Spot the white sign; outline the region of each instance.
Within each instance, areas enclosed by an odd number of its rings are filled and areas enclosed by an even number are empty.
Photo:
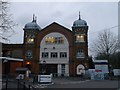
[[[108,60],[94,60],[95,68],[95,70],[96,72],[109,73],[108,66]]]
[[[103,74],[104,73],[108,73],[108,65],[95,65],[95,70],[101,70]]]
[[[116,76],[120,75],[120,69],[113,69],[113,72],[115,76]]]
[[[52,82],[52,74],[48,75],[38,75],[38,82],[43,83],[48,83]]]

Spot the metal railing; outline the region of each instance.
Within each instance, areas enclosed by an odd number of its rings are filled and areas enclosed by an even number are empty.
[[[1,76],[3,77],[2,80],[2,90],[8,90],[14,88],[16,90],[36,90],[36,88],[35,88],[29,83],[27,83],[27,81],[19,79],[11,78],[10,77],[12,76],[6,75]]]

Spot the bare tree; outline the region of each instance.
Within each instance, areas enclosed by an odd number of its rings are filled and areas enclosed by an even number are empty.
[[[0,37],[5,40],[6,40],[13,35],[14,31],[13,28],[16,24],[13,22],[12,18],[12,14],[9,13],[10,9],[10,2],[4,0],[0,0]]]
[[[115,53],[116,52],[118,43],[116,42],[118,42],[117,37],[115,37],[113,33],[108,30],[104,30],[104,31],[98,34],[98,36],[97,41],[96,39],[93,43],[92,49],[91,47],[92,51],[94,51],[94,53],[96,53],[98,55],[102,55],[107,56]]]
[[[98,34],[98,38],[94,41],[92,45],[91,50],[92,51],[96,54],[97,57],[99,57],[99,59],[107,59],[108,61],[108,66],[109,68],[111,64],[110,61],[110,57],[114,54],[115,54],[118,48],[118,41],[116,36],[115,38],[115,36],[112,32],[108,30],[104,30],[104,31]]]

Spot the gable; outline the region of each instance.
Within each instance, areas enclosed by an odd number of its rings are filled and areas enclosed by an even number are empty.
[[[41,32],[48,29],[50,30],[57,31],[57,29],[61,31],[64,30],[64,31],[72,33],[72,30],[69,29],[55,22],[52,23],[41,30]]]
[[[38,36],[37,40],[38,38],[37,44],[39,47],[39,44],[43,38],[47,35],[51,33],[59,33],[65,36],[67,39],[69,43],[70,46],[73,42],[74,34],[70,29],[69,29],[55,22],[53,22],[53,23],[44,28],[39,32]]]

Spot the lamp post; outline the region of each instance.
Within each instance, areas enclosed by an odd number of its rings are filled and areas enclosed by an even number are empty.
[[[85,63],[85,70],[89,69],[88,68],[87,63]]]
[[[44,75],[46,72],[46,67],[45,54],[45,50],[48,48],[44,48],[44,53],[43,57],[43,61],[42,65],[43,63],[42,68],[42,74]]]

